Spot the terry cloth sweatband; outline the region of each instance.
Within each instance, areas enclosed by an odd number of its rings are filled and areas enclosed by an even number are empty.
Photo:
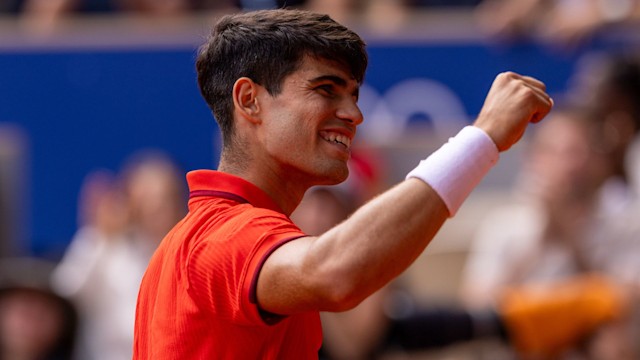
[[[499,159],[499,152],[493,140],[480,128],[473,126],[466,126],[454,137],[450,138],[448,142],[424,160],[420,161],[419,165],[407,175],[407,179],[414,177],[420,179],[430,185],[443,200],[449,211],[449,216],[453,217],[467,197]]]

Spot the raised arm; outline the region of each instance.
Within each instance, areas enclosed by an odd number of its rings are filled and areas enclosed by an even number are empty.
[[[472,135],[485,143],[483,153],[475,154],[476,144],[456,140],[457,136],[430,157],[437,157],[436,169],[429,159],[419,165],[411,174],[417,174],[390,189],[363,206],[348,219],[319,237],[308,237],[287,243],[275,251],[266,261],[259,276],[257,293],[260,306],[265,310],[279,314],[290,314],[309,310],[340,311],[350,309],[403,272],[422,252],[448,217],[453,215],[461,202],[490,167],[476,169],[476,160],[492,162],[483,158],[497,156],[498,151],[507,150],[520,139],[529,123],[540,121],[551,109],[553,102],[545,92],[544,83],[532,78],[508,72],[496,77],[474,126],[482,130],[471,129]],[[432,170],[440,175],[435,179],[431,177]],[[463,182],[460,186],[451,186],[447,179],[456,184]],[[463,157],[471,157],[472,162]],[[487,150],[487,141],[491,149]]]

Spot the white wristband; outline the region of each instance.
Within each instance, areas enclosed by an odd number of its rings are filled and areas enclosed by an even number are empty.
[[[420,179],[430,185],[439,195],[449,210],[450,217],[454,216],[467,197],[499,159],[499,152],[493,140],[480,128],[473,126],[466,126],[459,133],[426,159],[421,161],[418,166],[407,175],[407,179],[414,177]]]

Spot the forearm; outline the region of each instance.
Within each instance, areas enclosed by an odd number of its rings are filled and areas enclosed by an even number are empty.
[[[318,238],[310,245],[306,266],[322,275],[318,278],[331,279],[340,279],[339,284],[332,284],[339,293],[343,293],[347,307],[353,306],[400,274],[419,256],[443,224],[449,213],[444,203],[437,193],[427,184],[417,179],[410,179],[403,182],[369,202],[353,214],[350,218]]]

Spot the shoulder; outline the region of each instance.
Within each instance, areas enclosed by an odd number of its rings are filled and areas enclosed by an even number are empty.
[[[286,215],[267,209],[259,208],[246,204],[229,209],[227,214],[219,218],[212,218],[201,226],[194,234],[195,237],[192,241],[189,259],[190,264],[201,262],[221,261],[230,265],[230,261],[237,261],[241,263],[254,256],[268,252],[274,246],[288,239],[305,235]]]

